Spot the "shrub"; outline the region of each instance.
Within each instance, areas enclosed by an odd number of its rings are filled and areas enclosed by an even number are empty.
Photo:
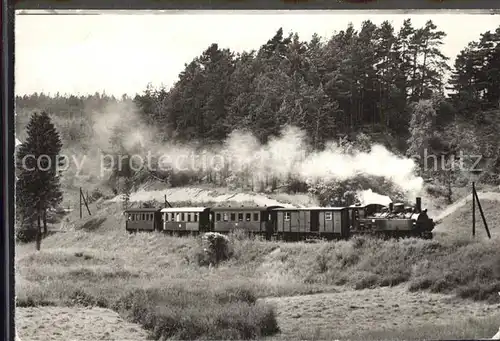
[[[202,237],[202,241],[201,245],[202,249],[198,254],[197,260],[199,265],[217,265],[221,262],[229,259],[232,254],[229,243],[229,238],[221,234],[212,232],[207,232]]]
[[[94,189],[88,199],[89,199],[89,204],[98,200],[99,199],[105,197],[99,188],[95,188],[97,189]]]
[[[155,339],[166,338],[182,339],[186,340],[203,338],[218,339],[251,339],[271,335],[279,331],[274,309],[269,306],[255,303],[255,295],[247,289],[239,290],[220,290],[214,291],[209,288],[205,291],[192,291],[179,287],[172,287],[164,290],[156,289],[139,289],[131,290],[117,300],[114,308],[120,311],[125,311],[133,321],[141,324],[145,329],[149,330]]]

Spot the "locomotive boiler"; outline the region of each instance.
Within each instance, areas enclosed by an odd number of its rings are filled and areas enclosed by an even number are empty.
[[[435,225],[434,221],[427,214],[427,209],[422,210],[421,203],[421,198],[417,196],[415,206],[406,206],[402,203],[390,204],[386,206],[376,204],[372,204],[364,206],[351,206],[351,234],[363,234],[382,235],[388,237],[417,237],[425,239],[432,239],[432,231]]]

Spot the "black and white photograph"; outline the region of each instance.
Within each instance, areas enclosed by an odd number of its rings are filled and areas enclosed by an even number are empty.
[[[500,340],[500,16],[486,11],[447,10],[374,11],[336,10],[254,11],[208,10],[78,10],[51,11],[17,10],[15,17],[15,186],[15,340],[339,340]]]

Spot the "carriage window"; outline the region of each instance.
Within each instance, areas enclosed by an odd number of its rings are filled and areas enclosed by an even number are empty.
[[[178,212],[176,215],[176,222],[179,222],[180,220],[180,215]]]
[[[284,215],[284,220],[286,221],[290,221],[290,212],[285,212]]]
[[[142,220],[145,220],[145,214],[142,214]]]
[[[243,221],[243,213],[238,213],[238,221]]]
[[[230,215],[231,217],[231,221],[235,221],[236,219],[236,214],[235,213],[231,213]]]
[[[191,222],[191,213],[187,213],[187,221],[190,222]]]
[[[176,217],[175,213],[170,213],[171,217],[171,221],[176,221]]]
[[[135,215],[133,214],[129,214],[129,220],[130,220],[134,221]]]
[[[168,221],[169,219],[169,215],[170,214],[167,213],[163,214],[164,220],[164,221]]]
[[[228,215],[229,214],[225,213],[223,215],[223,221],[227,222],[228,220]]]
[[[325,212],[325,220],[332,220],[332,212]]]
[[[183,213],[181,213],[181,221],[185,221],[185,214]]]
[[[259,213],[254,213],[253,216],[253,220],[255,221],[259,221]]]
[[[200,214],[196,213],[194,215],[194,222],[197,222],[198,220],[198,215]]]
[[[221,219],[221,214],[220,213],[216,213],[216,221],[220,221]]]
[[[246,213],[246,218],[244,219],[248,222],[251,221],[251,213]]]

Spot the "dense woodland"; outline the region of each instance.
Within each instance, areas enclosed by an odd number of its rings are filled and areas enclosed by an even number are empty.
[[[351,26],[326,38],[314,35],[310,41],[304,41],[295,33],[285,34],[281,29],[257,50],[238,54],[213,44],[186,65],[171,89],[150,87],[134,98],[116,98],[102,94],[84,97],[36,94],[15,98],[19,124],[15,128],[22,139],[27,118],[33,111],[45,110],[53,117],[65,147],[78,146],[90,148],[93,134],[92,125],[85,115],[110,103],[134,101],[144,122],[157,128],[157,141],[198,142],[205,146],[222,143],[234,129],[250,131],[263,143],[280,133],[283,126],[292,125],[306,131],[311,146],[320,151],[328,141],[343,138],[355,144],[360,138],[383,144],[399,156],[421,154],[425,148],[430,152],[445,155],[450,162],[457,162],[450,157],[460,151],[466,154],[483,155],[481,164],[485,170],[480,175],[482,181],[499,184],[500,160],[498,129],[500,125],[500,26],[482,34],[477,40],[469,43],[454,60],[449,60],[440,52],[445,34],[431,20],[423,27],[414,27],[409,18],[398,31],[387,21],[378,26],[366,20],[359,29]],[[422,174],[449,185],[464,178],[450,172]]]

